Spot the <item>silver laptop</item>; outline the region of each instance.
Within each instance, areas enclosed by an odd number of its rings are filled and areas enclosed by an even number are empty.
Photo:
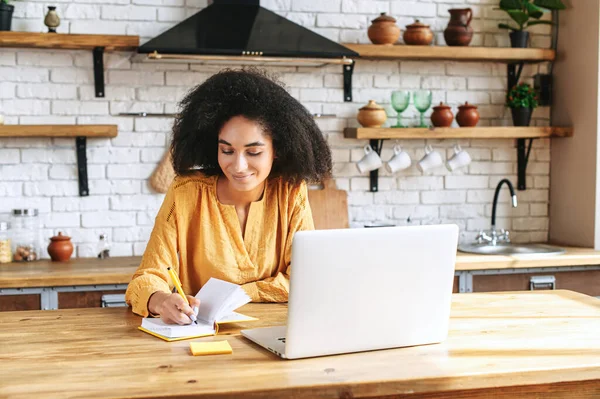
[[[432,225],[427,226],[305,231],[297,232],[293,239],[291,263],[292,267],[289,300],[287,326],[241,330],[242,335],[283,358],[291,359],[438,343],[447,338],[459,227],[455,225]]]

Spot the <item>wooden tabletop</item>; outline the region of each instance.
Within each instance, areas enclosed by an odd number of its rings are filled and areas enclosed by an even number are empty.
[[[454,294],[449,337],[441,344],[296,360],[283,360],[240,336],[238,329],[285,324],[286,306],[279,304],[251,304],[240,309],[243,313],[258,317],[260,321],[226,327],[215,337],[168,343],[136,330],[142,319],[123,308],[81,309],[0,313],[0,395],[4,398],[78,397],[99,398],[217,397],[222,398],[343,398],[394,395],[404,398],[425,398],[427,392],[437,398],[531,398],[540,393],[545,397],[599,398],[600,384],[600,300],[570,291]],[[190,355],[189,342],[227,339],[234,350],[232,355],[196,357]]]
[[[102,260],[95,258],[77,258],[65,263],[42,260],[29,263],[25,262],[17,263],[0,264],[0,288],[17,288],[91,285],[98,284],[127,284],[140,263],[141,257],[115,257]],[[505,256],[468,254],[459,252],[456,259],[455,271],[520,268],[571,266],[600,265],[600,252],[592,249],[568,247],[566,254],[554,256]]]

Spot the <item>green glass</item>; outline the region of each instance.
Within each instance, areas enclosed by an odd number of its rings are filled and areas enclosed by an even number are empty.
[[[406,91],[392,91],[391,102],[393,109],[398,113],[397,118],[397,123],[392,127],[400,128],[407,127],[401,124],[401,113],[405,111],[408,107],[410,102],[410,92]]]
[[[413,93],[413,98],[414,104],[417,110],[421,113],[420,118],[420,124],[418,127],[424,128],[429,127],[425,124],[424,117],[424,113],[428,110],[431,105],[432,101],[432,92],[429,90],[418,90]]]

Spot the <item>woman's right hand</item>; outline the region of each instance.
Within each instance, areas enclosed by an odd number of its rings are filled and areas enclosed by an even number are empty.
[[[192,322],[190,316],[195,316],[195,313],[192,308],[200,306],[200,301],[193,296],[187,295],[187,298],[191,305],[188,305],[182,297],[177,293],[155,292],[150,298],[148,305],[148,309],[151,313],[160,315],[161,319],[168,324],[173,324],[186,325]]]

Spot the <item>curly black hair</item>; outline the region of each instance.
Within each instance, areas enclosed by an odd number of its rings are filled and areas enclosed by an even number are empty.
[[[218,136],[224,124],[235,116],[243,116],[260,124],[266,134],[272,138],[275,156],[270,177],[281,177],[290,182],[320,182],[331,176],[332,164],[331,150],[309,111],[289,94],[275,78],[268,76],[266,72],[251,67],[237,70],[226,69],[219,72],[191,90],[180,103],[180,112],[175,120],[171,145],[171,152],[174,169],[178,175],[185,175],[197,172],[197,168],[206,175],[223,175],[222,171],[218,164]]]

